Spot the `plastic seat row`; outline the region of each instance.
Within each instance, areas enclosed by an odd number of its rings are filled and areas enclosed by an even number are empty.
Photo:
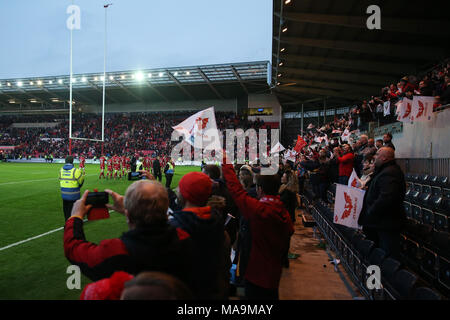
[[[407,182],[433,186],[438,186],[444,188],[450,188],[450,182],[448,176],[437,176],[425,174],[420,174],[408,173],[405,175],[405,179]]]
[[[405,195],[405,201],[406,201],[412,204],[419,205],[428,209],[440,212],[441,214],[450,215],[450,189],[435,186],[423,185],[415,183],[408,186]]]
[[[363,234],[353,229],[348,228],[333,224],[332,221],[328,221],[318,207],[314,206],[312,210],[312,214],[322,232],[328,240],[335,251],[341,259],[346,268],[351,274],[354,280],[358,282],[361,290],[371,299],[404,299],[437,300],[441,299],[440,295],[433,290],[425,286],[419,286],[419,278],[414,274],[404,269],[400,269],[401,263],[395,259],[387,258],[385,252],[379,248],[375,248],[374,242],[364,238]],[[368,290],[366,284],[368,277],[366,270],[369,265],[376,265],[380,267],[382,276],[383,290]]]
[[[433,210],[429,208],[420,206],[406,201],[404,201],[404,208],[407,218],[422,224],[433,227],[437,231],[449,232],[449,217],[440,210]]]

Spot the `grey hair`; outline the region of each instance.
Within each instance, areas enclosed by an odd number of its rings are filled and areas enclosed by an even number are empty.
[[[169,200],[167,191],[160,182],[154,181],[143,180],[132,183],[127,190],[124,199],[124,206],[128,213],[128,217],[131,223],[135,224],[137,226],[147,226],[156,223],[167,221],[167,212],[169,204]],[[149,192],[144,188],[147,186],[153,186],[153,192]]]

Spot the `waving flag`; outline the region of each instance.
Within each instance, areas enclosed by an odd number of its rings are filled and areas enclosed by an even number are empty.
[[[286,149],[280,144],[282,143],[278,142],[277,143],[271,150],[271,154],[272,154],[283,151],[284,150]]]
[[[335,201],[334,214],[334,223],[343,225],[352,228],[357,229],[361,229],[357,222],[362,208],[365,191],[359,189],[346,186],[341,184],[337,184]]]
[[[184,140],[197,148],[209,150],[220,150],[222,149],[216,122],[214,110],[214,106],[196,113],[179,124],[172,128],[184,136]]]
[[[296,153],[292,150],[287,150],[285,154],[284,155],[284,160],[289,161],[295,162],[296,158]]]
[[[390,101],[385,101],[383,105],[383,115],[386,116],[390,115]]]
[[[416,121],[430,121],[432,118],[433,110],[433,106],[436,101],[437,100],[433,97],[423,96],[414,96],[413,98],[411,116],[411,120]]]
[[[297,152],[295,153],[299,153],[307,144],[299,134],[298,137],[295,147],[294,146],[294,150]]]
[[[353,168],[353,170],[348,182],[348,187],[360,188],[362,185],[361,181],[358,177],[355,170]]]
[[[403,122],[407,122],[411,121],[412,111],[412,106],[413,100],[412,100],[405,98],[403,100],[397,103],[397,114],[398,112],[397,120]]]

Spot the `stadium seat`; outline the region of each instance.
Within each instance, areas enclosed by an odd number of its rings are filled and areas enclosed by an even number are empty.
[[[410,173],[406,173],[405,176],[405,180],[408,182],[412,182],[413,180],[412,175],[414,174]]]
[[[409,202],[410,202],[412,198],[412,194],[414,190],[414,186],[411,182],[410,184],[407,184],[407,187],[405,193],[405,200]]]
[[[394,278],[392,282],[392,285],[399,295],[398,298],[402,300],[408,299],[409,298],[414,287],[417,282],[418,279],[416,275],[404,269],[400,269],[402,270],[397,271]]]
[[[395,273],[399,270],[401,266],[401,262],[395,259],[391,258],[386,258],[383,262],[381,266],[381,268],[382,278],[387,280],[387,282],[392,283],[394,278]]]
[[[444,232],[448,231],[448,217],[445,215],[439,213],[435,213],[434,216],[434,229],[437,231],[444,231]]]
[[[355,251],[359,251],[358,250],[357,244],[363,240],[365,236],[360,233],[355,233],[355,234],[350,241],[351,241],[352,246]]]
[[[443,198],[442,189],[439,187],[434,186],[431,188],[432,192],[430,199],[429,199],[427,207],[432,210],[436,211],[441,209],[442,200]]]
[[[411,219],[413,218],[412,213],[411,203],[407,202],[408,201],[404,201],[403,204],[404,204],[404,208],[406,215],[407,218]]]
[[[439,268],[438,279],[440,284],[444,286],[447,290],[450,290],[450,261],[446,259],[443,257],[439,257]]]
[[[437,293],[431,289],[426,287],[421,287],[415,289],[411,297],[411,300],[441,300],[441,296]]]
[[[408,266],[411,266],[415,268],[413,269],[419,269],[420,263],[422,258],[422,253],[420,249],[419,243],[407,237],[406,242],[406,259],[408,262]]]
[[[450,234],[447,232],[434,232],[432,236],[432,240],[431,242],[433,247],[437,250],[439,255],[448,258],[450,258]]]
[[[422,185],[420,184],[415,183],[411,192],[410,197],[409,197],[411,202],[416,204],[420,204],[419,201],[419,197],[422,191]]]
[[[426,274],[433,280],[437,278],[437,254],[431,250],[425,247],[422,248],[423,252],[423,257],[421,265],[421,270]]]
[[[369,260],[370,264],[380,266],[381,268],[382,263],[386,257],[386,255],[385,251],[380,248],[377,248],[373,249],[370,255]]]
[[[422,177],[422,184],[425,185],[431,186],[431,182],[430,180],[432,176],[427,174],[424,174]]]
[[[428,180],[430,185],[433,186],[437,186],[438,184],[438,177],[436,176],[429,176],[429,179]]]
[[[427,225],[433,227],[434,223],[434,214],[431,210],[426,208],[422,208],[422,221],[424,225]]]
[[[411,177],[413,183],[418,183],[419,179],[419,174],[412,174]]]
[[[432,194],[431,187],[432,186],[426,185],[422,185],[422,191],[419,196],[419,198],[418,200],[421,206],[427,206],[429,200]]]
[[[449,180],[447,176],[441,176],[439,177],[438,178],[438,185],[442,187],[443,188],[448,188],[449,186]]]
[[[418,223],[422,223],[422,209],[419,205],[413,204],[412,206],[411,204],[412,215],[412,219],[418,222]]]
[[[446,188],[443,188],[442,191],[443,198],[442,201],[442,207],[443,213],[444,211],[446,215],[450,215],[450,189]]]
[[[423,184],[427,184],[428,179],[429,175],[427,174],[422,174],[418,176],[418,180],[420,184],[425,185]]]

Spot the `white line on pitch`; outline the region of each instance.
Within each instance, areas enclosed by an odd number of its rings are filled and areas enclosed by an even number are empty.
[[[60,227],[60,228],[55,229],[39,235],[14,243],[1,248],[0,247],[0,251],[2,251],[15,246],[31,241],[39,238],[50,234],[64,229],[64,227]],[[84,218],[83,222],[87,222],[89,220],[85,219]],[[116,212],[113,210],[109,211],[112,212]]]
[[[56,178],[39,179],[35,180],[28,180],[18,181],[12,182],[0,183],[0,186],[5,185],[18,184],[22,183],[35,182],[43,181],[58,180],[58,177],[54,177]],[[94,176],[98,174],[89,174],[91,175],[86,175],[86,177],[89,176]]]

